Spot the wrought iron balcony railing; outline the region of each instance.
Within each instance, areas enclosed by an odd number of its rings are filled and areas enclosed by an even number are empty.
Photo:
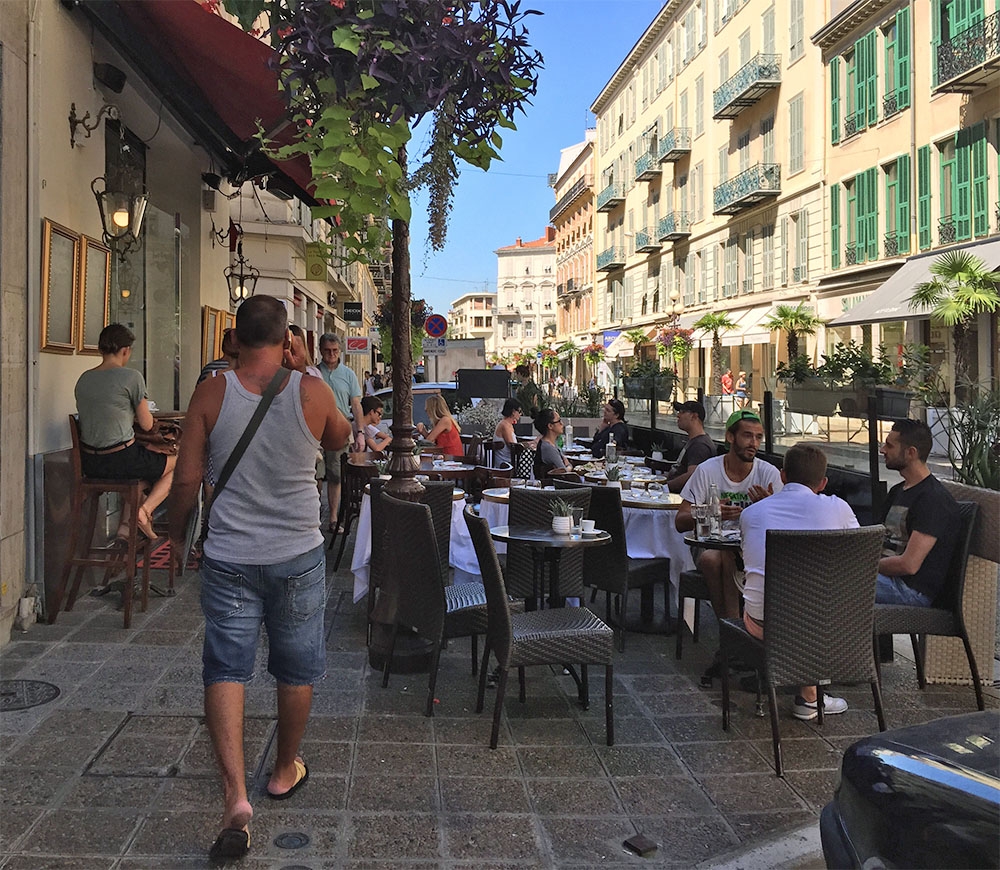
[[[550,211],[549,221],[552,222],[569,208],[577,198],[590,189],[593,180],[588,176],[584,176],[577,180],[569,190],[560,198],[556,204]]]
[[[684,211],[670,213],[661,218],[658,224],[657,236],[660,242],[678,240],[686,238],[691,234],[691,222],[689,213]]]
[[[611,183],[598,194],[596,207],[598,212],[606,212],[611,211],[625,201],[622,185],[615,183]]]
[[[660,243],[654,236],[650,228],[645,228],[635,233],[635,248],[637,253],[659,252],[660,248]]]
[[[624,248],[620,246],[613,246],[598,254],[597,259],[597,270],[607,272],[624,267],[625,263],[625,257]]]
[[[635,162],[635,177],[637,181],[649,181],[659,179],[661,172],[657,156],[650,152],[647,152],[640,155]]]
[[[737,117],[743,109],[756,103],[768,92],[780,86],[781,80],[781,56],[776,54],[765,54],[759,53],[745,64],[738,72],[713,92],[713,119],[729,119]]]
[[[900,112],[904,108],[901,104],[900,96],[900,92],[897,88],[897,90],[887,93],[883,97],[883,119],[887,120]]]
[[[792,269],[792,279],[793,283],[801,283],[807,281],[808,275],[807,267],[803,266],[794,266]]]
[[[938,225],[939,244],[946,244],[955,242],[957,237],[955,215],[948,215],[940,217]]]
[[[894,232],[884,234],[884,241],[883,245],[885,257],[890,258],[897,257],[899,254],[899,242],[898,235]]]
[[[942,91],[965,92],[1000,80],[1000,64],[995,63],[1000,57],[1000,10],[975,23],[937,46],[935,89]]]
[[[844,119],[844,132],[843,139],[846,140],[858,134],[863,127],[859,128],[858,121],[858,115],[852,112],[847,114]]]
[[[713,214],[734,214],[768,199],[776,198],[781,193],[781,168],[779,164],[757,164],[713,189]]]
[[[754,288],[754,283],[752,278],[744,278],[742,282],[742,293],[747,294],[752,293]]]
[[[857,265],[859,260],[859,246],[854,242],[846,244],[845,248],[844,261],[846,266],[850,266]]]
[[[660,141],[657,155],[659,162],[675,162],[691,151],[691,128],[675,128],[668,131]]]

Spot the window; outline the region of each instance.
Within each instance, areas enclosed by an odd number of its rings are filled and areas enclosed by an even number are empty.
[[[723,145],[718,152],[718,180],[720,185],[728,180],[728,160],[729,156],[728,151],[728,145]]]
[[[857,118],[857,53],[853,50],[844,53],[845,74],[846,78],[844,93],[845,103],[844,122],[844,137],[848,138],[858,131]]]
[[[641,76],[642,80],[642,108],[644,111],[647,107],[650,99],[650,65],[648,62],[643,64]]]
[[[679,126],[682,128],[688,128],[688,93],[686,89],[680,93],[679,100]]]
[[[729,58],[728,49],[722,51],[719,57],[719,80],[720,88],[729,78]]]
[[[692,176],[692,195],[694,216],[693,221],[700,221],[704,214],[704,163],[700,161],[697,165]]]
[[[695,82],[695,137],[704,133],[705,125],[704,119],[705,115],[704,105],[705,99],[704,76],[699,74]]]
[[[884,211],[886,222],[885,255],[889,257],[909,252],[910,194],[910,164],[909,155],[901,155],[896,161],[884,166],[885,188],[885,196]]]
[[[830,61],[828,72],[830,80],[830,106],[831,126],[830,130],[831,142],[835,144],[839,143],[840,137],[840,58],[836,57]]]
[[[688,175],[682,175],[676,181],[676,188],[678,192],[678,209],[681,213],[689,210],[688,189]]]
[[[695,255],[693,252],[689,252],[686,257],[683,268],[684,284],[684,295],[685,305],[688,306],[695,304],[696,298],[696,276]]]
[[[691,61],[695,54],[696,36],[696,24],[695,20],[696,10],[692,8],[688,10],[685,16],[683,25],[684,49],[683,63],[686,65]]]
[[[660,48],[656,55],[657,77],[657,93],[661,92],[666,86],[667,82],[667,56],[669,43],[664,43]]]
[[[793,216],[793,222],[795,226],[795,254],[792,278],[793,282],[804,282],[808,281],[809,238],[808,233],[808,211],[804,209]]]
[[[708,268],[709,259],[708,254],[708,249],[704,249],[699,252],[700,266],[700,284],[698,294],[698,303],[705,303],[707,300],[707,291],[709,279]]]
[[[985,121],[971,128],[971,167],[972,187],[973,233],[977,237],[989,234],[988,183],[987,153],[988,147]]]
[[[774,119],[773,115],[761,120],[760,125],[760,133],[762,141],[762,162],[766,164],[771,164],[775,163]]]
[[[831,233],[830,238],[831,260],[831,269],[838,269],[841,263],[840,250],[840,237],[841,233],[840,216],[840,184],[832,184],[830,190],[830,211]]]
[[[781,218],[780,226],[781,228],[781,244],[778,249],[779,267],[779,274],[778,279],[781,286],[786,286],[788,283],[788,256],[791,245],[789,229],[789,217],[786,215]]]
[[[897,12],[895,17],[884,31],[885,55],[884,69],[885,85],[884,116],[887,118],[909,106],[910,50],[910,17],[908,8],[903,8]]]
[[[872,168],[861,173],[855,177],[854,189],[856,218],[855,227],[856,263],[878,260],[878,202],[876,169]]]
[[[750,131],[748,130],[739,136],[738,143],[739,171],[743,172],[750,168]]]
[[[736,234],[729,236],[724,245],[723,296],[728,298],[737,295],[738,290],[737,277],[738,249]]]
[[[764,11],[762,22],[762,53],[773,56],[776,52],[775,41],[775,9],[773,5]]]
[[[749,29],[739,36],[739,64],[741,68],[749,62],[751,55],[751,35]]]
[[[527,339],[534,337],[534,320],[526,320],[524,323],[524,337]]]
[[[708,18],[707,9],[707,0],[699,0],[696,6],[698,17],[698,49],[703,48],[707,43]]]
[[[955,241],[954,226],[956,207],[955,203],[956,199],[956,152],[954,139],[950,139],[939,145],[940,204],[939,209],[940,221],[939,237],[940,244]]]
[[[505,339],[517,339],[517,333],[516,324],[507,321],[504,325],[503,335]]]
[[[862,130],[867,126],[876,124],[878,120],[877,94],[878,88],[878,76],[876,46],[876,31],[873,30],[855,43],[854,53],[855,61],[855,119],[856,131]]]
[[[789,170],[791,174],[801,171],[804,167],[804,117],[803,94],[799,93],[789,101],[789,116],[790,130],[789,153]]]
[[[844,187],[846,199],[846,216],[845,225],[846,231],[845,264],[849,266],[854,265],[858,262],[857,253],[857,182],[855,178],[845,182]]]
[[[474,327],[478,328],[482,328],[484,325],[484,317],[474,317]]]
[[[485,327],[488,328],[492,328],[492,317],[486,317],[485,320]]]
[[[742,237],[741,255],[742,259],[742,280],[740,286],[741,293],[745,294],[752,293],[754,289],[755,258],[755,233],[752,229]]]
[[[790,0],[790,42],[789,55],[791,62],[804,54],[804,0]]]
[[[774,285],[774,225],[770,224],[763,227],[762,232],[762,288],[765,290],[772,289]]]

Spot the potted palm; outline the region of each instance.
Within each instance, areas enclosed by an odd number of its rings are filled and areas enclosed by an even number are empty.
[[[659,359],[644,360],[633,364],[623,381],[626,398],[650,400],[651,396],[660,401],[668,401],[673,393],[675,378],[674,373],[668,369],[661,369]]]
[[[721,334],[735,328],[737,324],[729,317],[728,313],[708,312],[693,324],[694,329],[699,329],[711,333],[712,337],[711,366],[712,374],[711,391],[705,396],[706,418],[711,422],[723,422],[725,418],[722,407],[722,376],[723,372],[722,359],[723,352]]]

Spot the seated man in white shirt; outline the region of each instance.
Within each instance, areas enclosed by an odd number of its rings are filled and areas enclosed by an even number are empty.
[[[827,457],[816,445],[802,443],[791,447],[785,455],[780,478],[784,485],[781,491],[770,497],[747,507],[740,516],[742,551],[746,575],[744,590],[744,625],[749,633],[760,640],[764,635],[764,599],[766,531],[771,530],[831,530],[857,528],[859,524],[850,506],[839,497],[820,495],[826,484]],[[802,720],[817,718],[816,686],[803,686],[794,700],[793,715]],[[824,694],[824,712],[829,715],[847,711],[847,703],[842,699]]]

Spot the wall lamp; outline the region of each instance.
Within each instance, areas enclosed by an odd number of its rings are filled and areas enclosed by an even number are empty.
[[[237,306],[246,299],[254,295],[260,271],[251,265],[243,255],[242,240],[242,230],[240,227],[236,241],[236,259],[224,271],[224,276],[228,286],[231,304]]]
[[[101,217],[103,243],[117,251],[123,263],[128,253],[138,247],[145,212],[148,201],[148,194],[145,189],[134,193],[107,189],[105,177],[101,176],[92,180],[91,187],[97,201]]]
[[[89,111],[84,114],[82,118],[77,115],[74,102],[73,101],[68,119],[71,133],[71,148],[75,148],[78,127],[83,127],[83,138],[90,138],[91,134],[98,127],[105,116],[116,121],[120,121],[120,113],[118,107],[112,104],[106,104],[102,106],[92,123],[88,123],[91,116]]]

